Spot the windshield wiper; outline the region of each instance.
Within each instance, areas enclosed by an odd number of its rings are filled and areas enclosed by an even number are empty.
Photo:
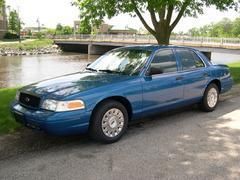
[[[92,68],[86,67],[88,68],[84,68],[87,70],[97,72],[97,70]]]
[[[107,69],[103,69],[101,70],[97,70],[101,72],[112,73],[123,73],[119,71],[115,71]]]

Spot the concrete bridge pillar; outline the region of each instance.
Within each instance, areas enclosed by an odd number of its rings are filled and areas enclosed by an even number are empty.
[[[115,48],[117,48],[117,46],[105,45],[100,45],[88,44],[88,54],[91,55],[101,55]]]
[[[88,44],[88,55],[92,55],[92,44]]]

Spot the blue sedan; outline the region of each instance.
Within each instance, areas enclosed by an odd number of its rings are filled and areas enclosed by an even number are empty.
[[[209,112],[214,110],[218,103],[220,93],[223,93],[231,89],[233,82],[228,67],[224,65],[214,65],[199,51],[191,48],[171,46],[159,46],[152,45],[148,46],[134,46],[115,49],[105,54],[88,66],[84,72],[67,75],[29,85],[20,89],[16,95],[16,99],[11,106],[11,110],[16,120],[17,121],[32,129],[42,130],[48,133],[59,135],[65,135],[83,133],[88,132],[93,139],[107,143],[111,143],[119,140],[126,131],[128,122],[161,112],[187,105],[198,103],[202,110]]]

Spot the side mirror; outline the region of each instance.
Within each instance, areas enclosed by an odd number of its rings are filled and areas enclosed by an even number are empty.
[[[162,74],[163,72],[160,68],[150,67],[148,71],[147,75],[150,76],[158,74]]]

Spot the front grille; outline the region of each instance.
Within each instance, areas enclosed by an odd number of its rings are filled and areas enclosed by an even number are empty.
[[[40,102],[40,98],[29,94],[24,93],[20,93],[19,100],[20,104],[23,104],[21,105],[26,106],[32,108],[39,108]]]

